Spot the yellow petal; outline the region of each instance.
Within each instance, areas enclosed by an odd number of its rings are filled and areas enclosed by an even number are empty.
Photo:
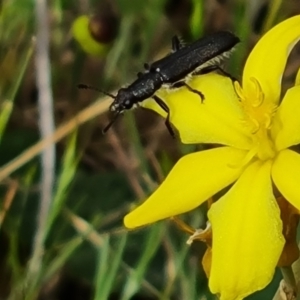
[[[276,158],[273,164],[272,171],[272,178],[276,186],[287,201],[288,201],[300,211],[300,191],[299,187],[300,169],[300,155],[292,150],[287,149],[280,152]]]
[[[245,149],[249,149],[251,144],[251,138],[247,128],[243,126],[244,113],[240,106],[240,103],[233,88],[232,81],[226,77],[212,73],[201,76],[194,76],[192,80],[188,82],[191,87],[199,91],[206,97],[203,103],[199,95],[190,91],[184,87],[171,92],[162,90],[158,95],[165,101],[170,109],[170,121],[179,132],[180,138],[183,143],[215,143],[232,146],[236,148]],[[142,106],[152,109],[159,113],[165,117],[166,113],[161,110],[152,99],[143,102]]]
[[[273,121],[272,130],[272,135],[274,141],[275,139],[275,144],[278,151],[300,143],[300,107],[299,103],[300,95],[300,86],[298,85],[288,90],[281,104],[278,109]]]
[[[211,265],[212,251],[211,247],[208,247],[205,252],[202,259],[202,266],[204,271],[207,278],[209,278],[210,274]]]
[[[85,52],[91,55],[96,56],[101,56],[105,54],[108,50],[110,46],[111,45],[105,44],[103,44],[98,42],[94,39],[89,31],[89,17],[84,15],[79,17],[74,21],[72,26],[72,30],[74,37],[80,45]]]
[[[271,101],[275,103],[278,103],[281,91],[281,80],[285,67],[288,56],[293,47],[300,38],[300,15],[288,19],[280,23],[269,31],[261,38],[252,51],[249,56],[246,63],[243,74],[243,88],[246,95],[253,95],[253,83],[251,83],[251,76],[257,79],[260,84],[264,93],[266,101]]]
[[[209,281],[210,288],[213,293],[217,293],[221,295],[221,300],[239,300],[254,292],[263,288],[272,280],[275,268],[284,245],[284,239],[282,235],[282,223],[280,219],[280,211],[273,194],[270,177],[271,161],[263,163],[258,161],[248,167],[228,193],[212,206],[209,212],[209,218],[211,222],[213,233],[211,274]]]
[[[222,147],[214,149],[198,152],[187,155],[180,159],[171,171],[166,179],[154,193],[141,205],[124,218],[124,223],[127,228],[134,228],[189,211],[195,208],[205,201],[214,194],[230,184],[237,179],[242,170],[242,166],[241,161],[247,153],[244,151],[226,147]]]

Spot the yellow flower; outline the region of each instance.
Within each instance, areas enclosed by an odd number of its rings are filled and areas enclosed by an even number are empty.
[[[222,189],[232,184],[228,192],[211,206],[208,215],[213,234],[211,267],[209,279],[209,286],[212,292],[219,294],[222,300],[231,300],[242,299],[252,293],[265,287],[272,279],[276,265],[282,252],[285,242],[282,232],[282,224],[279,207],[273,192],[273,183],[282,196],[300,210],[300,191],[299,187],[300,169],[300,155],[289,147],[300,143],[300,86],[297,77],[295,86],[291,87],[281,100],[281,80],[289,53],[300,37],[300,16],[295,16],[281,23],[265,34],[255,47],[249,56],[243,72],[242,87],[237,81],[233,85],[230,79],[216,74],[210,74],[194,78],[189,85],[205,94],[204,104],[200,101],[199,96],[184,89],[173,93],[160,93],[171,110],[171,123],[177,128],[182,143],[211,143],[225,145],[216,148],[187,155],[180,159],[163,183],[145,202],[125,217],[124,221],[126,228],[133,228],[147,224],[192,210]],[[149,100],[145,105],[165,116],[153,101]]]

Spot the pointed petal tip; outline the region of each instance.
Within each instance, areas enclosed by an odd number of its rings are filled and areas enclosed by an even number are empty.
[[[144,202],[141,206],[139,206],[135,209],[129,213],[123,218],[123,222],[124,226],[128,229],[134,229],[139,228],[146,225],[150,224],[158,220],[154,219],[151,219],[151,214],[149,219],[149,214],[147,214],[143,208],[143,206]]]
[[[124,226],[128,229],[133,229],[137,226],[134,226],[134,225],[128,213],[124,218],[123,221]]]
[[[266,99],[275,103],[278,103],[281,91],[281,80],[289,54],[300,37],[300,15],[298,15],[285,20],[278,24],[271,29],[260,39],[251,52],[247,60],[243,73],[243,88],[246,92],[246,94],[251,95],[251,91],[253,94],[253,89],[250,78],[255,77],[260,83]],[[274,45],[276,45],[276,51],[274,51]]]

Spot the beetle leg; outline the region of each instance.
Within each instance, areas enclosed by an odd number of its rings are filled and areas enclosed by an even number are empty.
[[[155,95],[151,97],[155,100],[155,101],[167,114],[166,121],[165,119],[165,124],[170,134],[173,138],[175,138],[175,134],[171,126],[170,119],[170,110],[166,103],[160,98],[157,96]]]
[[[176,34],[174,37],[173,35],[172,42],[172,53],[176,52],[185,46],[185,44],[183,40],[179,37]]]
[[[184,81],[179,81],[175,83],[169,88],[179,88],[184,86],[190,91],[194,93],[195,93],[200,96],[201,100],[201,102],[203,102],[205,98],[204,94],[201,92],[195,89],[194,89],[190,86]]]
[[[223,75],[230,78],[233,81],[237,81],[237,79],[227,72],[222,68],[218,65],[211,65],[206,67],[205,67],[199,70],[197,70],[192,74],[195,75],[204,75],[214,71],[217,71]]]
[[[115,122],[118,118],[123,112],[122,110],[118,110],[118,112],[117,110],[113,117],[109,122],[102,130],[102,134],[105,134],[109,129]]]
[[[202,104],[205,99],[205,97],[203,93],[202,92],[195,89],[194,89],[186,83],[184,81],[184,86],[190,91],[199,95],[201,99]]]
[[[172,51],[173,53],[177,51],[181,48],[181,43],[178,37],[179,36],[174,35],[176,36],[173,36],[172,41]]]
[[[144,63],[144,69],[147,71],[151,70],[150,69],[150,65],[148,63]]]

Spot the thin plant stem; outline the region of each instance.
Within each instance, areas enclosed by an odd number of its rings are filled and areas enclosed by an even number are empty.
[[[263,32],[267,32],[273,25],[280,9],[282,2],[282,0],[274,0],[269,2],[271,3],[269,14],[268,12],[268,14],[263,28]]]
[[[14,159],[5,165],[0,169],[0,181],[6,178],[12,173],[21,167],[42,152],[46,148],[53,143],[57,142],[75,130],[80,125],[94,118],[99,115],[103,114],[108,109],[111,99],[107,98],[102,101],[98,101],[94,103],[80,112],[70,120],[66,122],[57,128],[56,131],[51,134],[38,142],[26,150]]]
[[[36,70],[36,82],[38,90],[39,125],[39,127],[42,139],[52,134],[55,129],[53,111],[53,99],[51,85],[51,80],[49,54],[49,26],[47,6],[46,0],[36,0],[35,8],[37,33],[35,62]],[[40,202],[39,211],[37,217],[37,230],[35,234],[31,258],[29,262],[28,273],[28,279],[34,278],[38,277],[42,264],[44,250],[45,232],[46,225],[52,200],[53,188],[55,172],[54,168],[55,164],[55,145],[52,143],[43,150],[41,157],[41,179]]]
[[[116,160],[121,169],[124,171],[133,190],[138,199],[142,199],[145,198],[145,193],[140,183],[133,163],[132,162],[133,158],[128,155],[124,150],[120,141],[120,140],[113,129],[111,129],[111,131],[108,135],[108,139],[113,148],[117,158]]]
[[[0,227],[1,229],[4,220],[12,204],[14,198],[17,192],[19,185],[20,184],[16,181],[14,180],[9,183],[7,192],[6,193],[4,199],[3,197],[3,202],[2,207],[0,211]]]

